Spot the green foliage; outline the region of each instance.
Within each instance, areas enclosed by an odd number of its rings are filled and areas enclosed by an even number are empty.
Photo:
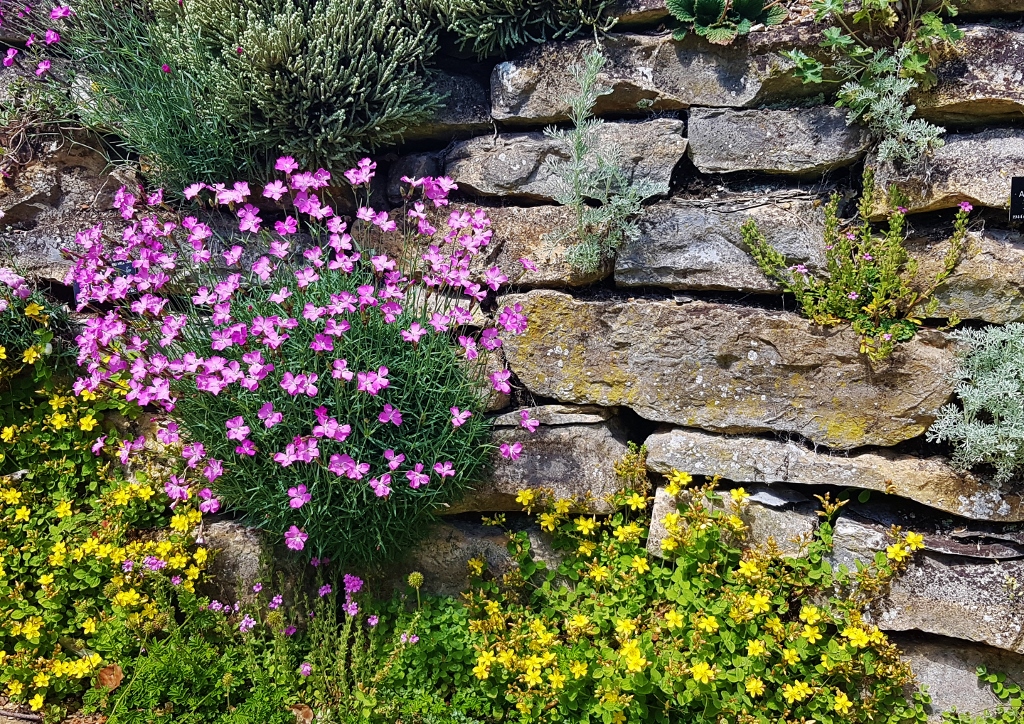
[[[567,130],[550,127],[545,130],[545,135],[562,143],[569,155],[568,159],[552,157],[547,161],[556,181],[554,197],[558,203],[570,208],[575,218],[574,228],[554,232],[560,238],[573,237],[576,241],[567,254],[567,260],[575,270],[591,274],[612,258],[625,239],[636,239],[639,234],[636,217],[640,212],[643,200],[657,193],[657,186],[651,181],[633,181],[616,162],[621,150],[606,143],[598,144],[598,133],[604,121],[593,117],[592,110],[599,95],[605,92],[597,87],[598,76],[606,63],[605,57],[596,50],[587,55],[582,64],[574,65],[570,71],[580,91],[566,99],[570,106],[570,119],[574,128]]]
[[[945,713],[943,717],[944,724],[1018,724],[1024,715],[1024,690],[1021,685],[1008,679],[1005,673],[989,672],[985,666],[980,666],[977,671],[979,679],[982,683],[990,686],[992,690],[1005,704],[994,711],[974,716],[952,712]]]
[[[610,30],[615,21],[609,14],[616,4],[616,0],[440,0],[437,5],[443,26],[455,35],[462,48],[468,48],[481,58],[530,42],[541,43],[550,40],[566,39],[584,32],[598,33]]]
[[[838,216],[839,196],[834,194],[825,208],[824,247],[826,251],[827,273],[818,277],[803,265],[789,266],[782,254],[769,244],[751,218],[742,227],[744,242],[761,270],[795,296],[805,316],[826,327],[850,322],[861,339],[861,351],[875,361],[891,355],[896,344],[913,338],[922,316],[933,313],[936,301],[928,302],[936,288],[956,269],[966,247],[969,204],[963,205],[957,214],[942,269],[925,287],[916,279],[917,262],[909,257],[905,247],[905,213],[898,207],[902,199],[895,186],[890,191],[890,202],[896,207],[889,212],[887,229],[881,235],[875,232],[869,220],[874,198],[874,177],[869,170],[865,175],[863,194],[859,205],[857,222],[845,225]]]
[[[964,469],[983,464],[995,466],[995,482],[1005,482],[1024,467],[1024,324],[1014,323],[1002,327],[993,326],[980,330],[959,330],[952,335],[958,343],[958,363],[952,375],[960,405],[950,404],[941,409],[935,422],[927,433],[927,439],[950,442],[954,446],[953,463]]]
[[[774,25],[782,22],[787,16],[787,9],[776,0],[766,4],[765,0],[666,0],[666,5],[672,16],[685,25],[674,32],[674,38],[680,40],[684,38],[690,28],[698,35],[705,38],[713,44],[726,45],[731,43],[739,36],[748,34],[752,26],[756,24]]]
[[[955,0],[942,0],[938,4],[915,0],[900,3],[889,0],[864,0],[852,15],[848,15],[842,0],[814,0],[815,20],[831,22],[820,44],[823,57],[812,57],[801,50],[783,51],[796,65],[795,74],[806,83],[840,82],[836,106],[849,108],[848,123],[860,122],[867,126],[878,143],[878,157],[882,162],[910,163],[942,144],[942,128],[912,117],[916,109],[907,99],[914,89],[929,89],[937,81],[932,69],[942,51],[963,37],[962,31],[941,19],[943,15],[954,16],[957,12]]]
[[[549,531],[560,562],[551,568],[531,555],[527,533],[514,534],[510,550],[519,562],[519,571],[497,580],[476,579],[469,602],[477,654],[474,673],[486,693],[506,702],[507,720],[523,722],[667,722],[771,724],[783,720],[843,724],[854,722],[924,722],[927,697],[919,693],[906,700],[903,687],[914,681],[909,667],[879,629],[862,622],[861,613],[906,566],[913,552],[923,547],[922,536],[891,530],[892,544],[869,565],[834,570],[828,562],[833,519],[840,506],[823,499],[823,521],[800,557],[783,557],[775,546],[742,551],[746,493],[738,488],[723,500],[711,485],[683,491],[688,475],[676,472],[669,477],[672,489],[680,493],[678,509],[665,515],[664,559],[651,557],[646,549],[648,498],[620,493],[612,503],[618,512],[605,519],[571,513],[573,501],[549,499],[544,492],[524,491],[520,497],[528,512],[541,511],[541,527]]]

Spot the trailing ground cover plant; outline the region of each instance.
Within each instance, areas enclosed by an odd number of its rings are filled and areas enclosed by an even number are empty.
[[[207,553],[188,536],[200,516],[193,503],[183,503],[171,517],[166,511],[167,499],[158,491],[166,475],[155,462],[135,453],[130,471],[123,467],[132,440],[123,441],[108,417],[131,412],[117,389],[78,397],[70,387],[74,356],[66,345],[67,312],[32,289],[23,278],[4,268],[0,273],[0,415],[0,688],[12,701],[26,703],[35,711],[81,692],[111,657],[136,648],[141,636],[163,625],[153,603],[154,577],[177,577],[182,590],[191,590],[205,566]]]
[[[612,258],[625,240],[638,238],[639,232],[635,217],[640,213],[643,200],[657,193],[656,184],[649,180],[633,181],[616,162],[621,150],[604,142],[599,148],[597,134],[604,121],[593,117],[592,112],[598,96],[605,92],[598,87],[598,77],[607,60],[599,50],[588,54],[582,63],[572,66],[571,73],[580,91],[566,99],[570,106],[571,129],[545,128],[545,135],[563,144],[569,155],[568,160],[552,156],[547,162],[554,175],[556,185],[553,196],[558,203],[570,208],[575,218],[574,228],[552,232],[560,238],[575,237],[575,241],[566,254],[567,261],[575,270],[591,274]]]
[[[992,326],[979,330],[965,329],[954,332],[952,336],[959,344],[957,350],[957,364],[951,376],[960,405],[952,404],[944,406],[926,436],[930,441],[950,442],[953,446],[953,463],[963,470],[983,464],[994,466],[996,483],[1006,482],[1024,467],[1024,324],[1012,323],[1005,326]]]
[[[666,6],[674,18],[684,25],[673,32],[673,37],[677,40],[682,40],[691,29],[698,35],[705,38],[713,44],[726,45],[731,43],[739,36],[748,34],[752,26],[757,24],[774,25],[780,23],[786,18],[788,10],[777,0],[767,3],[763,0],[666,0]]]
[[[831,546],[832,522],[839,506],[823,499],[822,523],[800,557],[784,557],[773,546],[743,551],[745,491],[741,488],[721,497],[712,484],[685,490],[691,476],[674,471],[667,487],[680,504],[663,521],[667,534],[661,544],[665,559],[650,556],[644,545],[648,499],[633,490],[616,495],[617,512],[606,519],[572,512],[574,503],[541,490],[523,490],[518,499],[551,535],[561,563],[550,568],[531,557],[527,533],[513,535],[520,573],[499,579],[478,578],[469,599],[477,652],[474,672],[487,692],[507,702],[513,722],[741,722],[746,724],[812,720],[823,724],[877,721],[924,722],[926,694],[905,698],[904,687],[914,681],[909,667],[883,633],[862,619],[862,611],[924,545],[920,535],[891,530],[891,544],[868,565],[833,570],[827,559]]]
[[[777,281],[785,291],[794,294],[804,314],[818,324],[830,327],[849,321],[860,336],[861,350],[874,361],[889,357],[897,343],[912,339],[923,318],[933,313],[938,302],[931,296],[956,268],[966,247],[970,205],[964,201],[958,209],[943,266],[934,278],[925,283],[916,279],[917,263],[905,250],[905,210],[898,188],[890,188],[889,201],[895,206],[889,212],[887,229],[881,234],[875,232],[870,221],[874,192],[874,176],[869,170],[864,177],[864,191],[859,203],[857,220],[848,224],[839,219],[839,195],[834,193],[825,208],[824,245],[826,256],[826,274],[818,276],[802,264],[789,266],[782,254],[768,243],[752,218],[741,227],[744,241],[758,266],[767,276]]]
[[[942,144],[943,128],[913,117],[916,108],[907,100],[914,89],[928,90],[936,81],[933,68],[941,54],[964,36],[954,24],[944,22],[943,17],[957,15],[957,0],[893,2],[889,0],[864,0],[850,13],[842,0],[813,0],[812,5],[817,21],[830,23],[820,44],[822,53],[813,57],[802,50],[782,51],[796,65],[795,74],[806,83],[840,82],[836,105],[849,109],[848,123],[863,123],[878,142],[877,154],[880,161],[891,163],[911,163]]]
[[[423,194],[398,221],[367,206],[360,207],[351,229],[317,194],[331,181],[328,171],[302,172],[290,156],[276,162],[283,176],[262,188],[263,201],[281,201],[277,221],[268,222],[248,199],[256,194],[245,184],[188,187],[184,193],[230,209],[239,217],[239,236],[214,240],[211,228],[194,217],[164,222],[155,215],[161,191],[139,198],[123,189],[116,198],[125,219],[137,218],[121,240],[105,239],[102,225],[78,234],[75,267],[67,279],[80,285],[79,307],[91,302],[115,305],[104,316],[89,321],[78,339],[84,373],[75,386],[84,392],[112,382],[127,385],[129,402],[160,406],[175,419],[160,436],[167,444],[180,445],[187,473],[175,480],[183,497],[196,488],[214,510],[222,500],[245,514],[252,524],[273,532],[293,551],[307,550],[355,565],[369,565],[395,555],[423,533],[432,510],[456,499],[480,474],[492,448],[484,412],[485,387],[508,393],[510,372],[498,369],[482,379],[486,355],[502,346],[501,333],[522,334],[528,323],[519,306],[501,308],[493,319],[481,314],[480,305],[509,278],[495,266],[474,277],[469,264],[490,243],[490,223],[484,212],[452,212],[441,230],[428,223],[426,203],[442,208],[455,184],[446,178],[406,179]],[[366,158],[345,175],[356,188],[369,185],[376,165]],[[373,251],[406,247],[427,248],[417,256]],[[501,453],[515,459],[519,448],[506,447]],[[302,246],[300,230],[312,240]]]

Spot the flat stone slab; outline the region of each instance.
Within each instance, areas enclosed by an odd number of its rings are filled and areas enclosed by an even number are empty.
[[[549,138],[538,132],[479,137],[459,143],[446,157],[445,173],[456,181],[463,192],[485,196],[495,196],[552,202],[558,188],[554,174],[546,162],[550,159],[566,159],[570,156],[564,142]],[[684,123],[680,120],[661,118],[648,121],[605,123],[596,132],[596,147],[606,152],[613,147],[619,149],[616,162],[633,182],[644,180],[655,184],[655,194],[668,194],[672,172],[685,151],[687,142],[683,135]]]
[[[614,274],[616,285],[621,287],[658,286],[674,289],[779,292],[779,286],[762,273],[747,250],[740,229],[748,218],[754,218],[768,241],[793,264],[803,263],[813,270],[824,266],[822,239],[824,219],[820,196],[804,192],[774,190],[763,193],[727,194],[721,198],[704,200],[673,199],[648,206],[639,220],[640,236],[635,240],[627,240],[617,255]]]
[[[1011,522],[1024,520],[1024,511],[1019,490],[1001,489],[971,474],[957,472],[942,457],[920,458],[884,450],[843,455],[812,451],[800,444],[756,437],[725,437],[696,430],[661,428],[646,439],[649,470],[664,474],[676,469],[710,477],[717,475],[736,483],[785,483],[789,485],[829,485],[867,489],[905,497],[939,510],[972,519]]]
[[[976,24],[961,26],[965,37],[945,53],[935,70],[939,82],[929,91],[912,94],[911,101],[917,106],[917,115],[935,123],[948,124],[986,124],[1019,119],[1024,115],[1024,33],[1020,28],[1012,29]],[[1023,7],[1016,12],[1024,12]]]
[[[950,133],[945,136],[945,144],[926,160],[924,169],[916,168],[902,176],[889,166],[880,166],[869,156],[869,165],[876,167],[875,187],[876,193],[874,213],[880,219],[887,212],[886,190],[894,183],[909,197],[906,206],[910,214],[956,207],[965,200],[973,205],[1007,210],[1009,204],[1011,177],[1021,175],[1024,165],[1024,128],[999,128],[976,132]]]
[[[690,109],[688,120],[688,155],[699,170],[706,173],[754,172],[803,176],[818,176],[829,171],[854,163],[864,156],[870,144],[870,138],[864,127],[847,125],[845,112],[829,105],[789,110],[741,110],[706,108]]]
[[[594,110],[595,114],[644,114],[650,111],[680,110],[696,106],[721,107],[754,107],[773,99],[809,97],[821,91],[806,85],[791,75],[792,63],[774,51],[751,55],[742,41],[726,46],[713,45],[691,33],[682,41],[673,41],[668,33],[656,35],[622,34],[612,35],[602,40],[601,48],[608,61],[597,82],[609,92],[599,97]],[[545,43],[496,66],[491,77],[492,117],[505,125],[541,124],[567,120],[569,108],[565,99],[579,89],[567,70],[595,48],[593,39],[556,43]]]
[[[523,508],[515,499],[523,488],[549,488],[557,498],[577,499],[581,511],[605,514],[613,511],[606,499],[622,488],[622,483],[615,474],[614,465],[627,451],[627,435],[617,418],[603,419],[590,408],[584,407],[574,410],[566,406],[555,405],[528,409],[541,424],[533,435],[519,426],[519,410],[499,417],[492,437],[494,445],[523,443],[522,456],[516,461],[507,460],[496,453],[492,460],[493,466],[486,479],[460,501],[447,509],[446,513],[519,511]]]
[[[491,129],[489,86],[472,76],[439,72],[432,74],[433,89],[445,98],[442,108],[428,121],[408,128],[403,135],[405,141],[433,139],[446,142],[454,136],[465,136],[471,134],[485,132]]]
[[[622,298],[582,300],[557,291],[540,290],[501,298],[500,305],[521,304],[530,326],[524,335],[507,339],[504,347],[509,365],[530,392],[566,403],[629,407],[647,419],[720,432],[786,431],[839,450],[868,445],[892,445],[923,433],[933,423],[937,409],[951,398],[952,388],[946,377],[953,364],[953,353],[944,334],[927,330],[897,349],[893,357],[873,367],[860,351],[856,335],[847,327],[822,329],[795,314],[722,304]]]

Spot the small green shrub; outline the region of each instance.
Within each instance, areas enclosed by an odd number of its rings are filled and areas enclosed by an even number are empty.
[[[566,39],[584,32],[593,34],[609,31],[616,21],[609,14],[616,4],[616,0],[441,0],[437,5],[443,27],[455,35],[463,49],[467,48],[481,58],[531,42],[540,43],[551,40]]]
[[[786,18],[788,11],[778,0],[766,3],[762,0],[666,0],[666,5],[673,17],[685,25],[674,32],[673,37],[678,40],[682,40],[690,29],[713,44],[727,45],[731,43],[739,36],[748,34],[752,26],[756,24],[774,25],[780,23]]]
[[[635,217],[641,212],[643,200],[657,193],[656,185],[649,181],[633,182],[617,164],[618,148],[606,145],[598,148],[596,134],[604,121],[593,117],[592,110],[601,91],[597,85],[598,76],[607,61],[596,49],[587,55],[582,64],[574,65],[570,71],[580,91],[566,99],[570,105],[570,119],[574,128],[567,130],[548,127],[544,135],[563,143],[569,154],[568,160],[552,157],[547,161],[556,178],[555,201],[570,208],[575,218],[574,228],[553,232],[559,238],[573,236],[577,240],[567,253],[567,261],[575,270],[591,274],[612,258],[625,240],[638,238],[639,232]]]
[[[783,51],[784,55],[796,64],[795,75],[806,83],[840,82],[836,106],[849,108],[848,123],[863,123],[876,139],[878,159],[887,163],[911,163],[942,144],[941,135],[945,129],[912,117],[916,109],[908,100],[909,93],[918,88],[926,90],[936,83],[933,67],[940,53],[964,36],[955,25],[943,22],[943,15],[956,16],[956,0],[943,0],[932,4],[921,2],[895,3],[890,0],[863,0],[850,16],[843,0],[813,0],[812,5],[817,22],[831,22],[820,44],[824,58],[812,57],[802,50]]]
[[[950,442],[954,447],[952,460],[962,470],[986,463],[995,467],[995,482],[1005,482],[1024,467],[1024,324],[1013,323],[1002,327],[992,326],[979,330],[965,329],[954,332],[952,336],[960,344],[957,351],[958,363],[952,375],[960,405],[951,404],[942,408],[926,436],[929,441]]]
[[[929,301],[936,288],[953,272],[962,257],[967,241],[967,227],[971,204],[960,204],[942,269],[923,289],[916,278],[917,262],[909,257],[905,247],[905,211],[899,191],[893,186],[889,199],[895,206],[888,215],[888,227],[883,234],[875,234],[870,221],[874,190],[873,173],[865,172],[864,191],[858,207],[859,217],[855,223],[845,225],[838,216],[839,196],[834,194],[825,208],[824,244],[827,264],[826,276],[817,277],[803,265],[789,266],[782,254],[769,245],[751,218],[741,227],[744,241],[759,268],[795,296],[805,316],[824,327],[850,322],[861,339],[861,351],[875,361],[889,356],[897,343],[911,340],[921,322],[921,315],[927,316],[934,311],[937,300]]]

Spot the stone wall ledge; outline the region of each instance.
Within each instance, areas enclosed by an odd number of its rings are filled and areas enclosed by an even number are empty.
[[[870,445],[889,446],[921,434],[933,423],[936,412],[953,394],[947,375],[953,364],[953,349],[944,334],[926,329],[880,364],[873,365],[860,353],[857,337],[849,327],[821,329],[793,313],[714,303],[614,297],[583,300],[556,291],[538,290],[499,299],[500,304],[521,304],[530,321],[526,335],[506,339],[505,348],[509,366],[529,391],[565,403],[628,407],[649,420],[719,432],[788,432],[840,451]]]

